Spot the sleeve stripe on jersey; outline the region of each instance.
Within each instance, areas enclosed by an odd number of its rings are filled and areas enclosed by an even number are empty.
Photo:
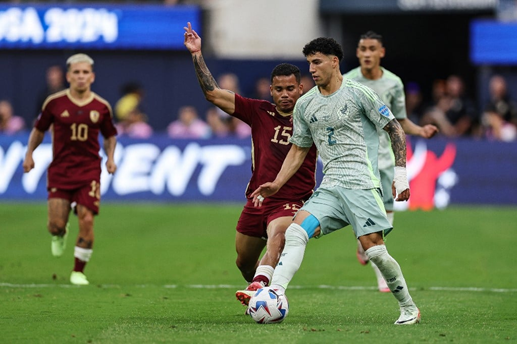
[[[373,101],[376,98],[375,95],[372,90],[368,87],[358,83],[349,83],[349,86],[360,90],[369,98]]]
[[[49,102],[66,94],[67,90],[67,89],[60,91],[51,95],[46,98],[42,106],[41,110],[45,109],[45,108]]]
[[[98,95],[99,94],[94,93],[94,98],[96,99],[100,102],[107,106],[107,107],[109,111],[110,117],[113,117],[113,113],[112,108],[108,101]]]

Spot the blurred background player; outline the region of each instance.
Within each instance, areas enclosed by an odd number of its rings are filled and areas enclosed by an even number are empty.
[[[383,45],[382,36],[372,31],[368,32],[360,36],[356,54],[359,60],[360,66],[343,75],[346,78],[354,80],[373,89],[379,96],[382,101],[386,104],[402,127],[406,134],[416,135],[425,138],[430,138],[436,134],[438,128],[429,124],[422,127],[412,122],[406,115],[404,86],[400,78],[380,65],[382,59],[385,55],[385,49]],[[388,133],[382,129],[380,133],[380,140],[378,158],[378,164],[381,180],[384,206],[386,210],[389,222],[393,226],[394,215],[393,211],[394,205],[394,199],[392,193],[392,184],[394,176],[394,169],[395,163]],[[372,266],[377,278],[379,291],[386,292],[390,291],[379,270],[372,261]],[[369,261],[359,241],[358,240],[357,258],[362,265],[366,265]]]
[[[53,125],[52,134],[53,159],[48,169],[48,229],[52,236],[51,250],[54,257],[60,257],[64,251],[68,232],[67,225],[72,202],[75,202],[79,225],[79,232],[74,252],[75,262],[70,278],[71,284],[84,285],[90,284],[83,272],[86,264],[91,257],[94,240],[94,216],[99,213],[100,197],[101,158],[99,154],[100,148],[98,138],[99,131],[104,136],[104,149],[107,156],[106,168],[109,173],[115,173],[114,153],[117,133],[112,120],[112,111],[108,102],[90,90],[95,78],[93,67],[94,61],[86,54],[75,54],[68,59],[66,78],[71,87],[48,97],[30,135],[23,167],[26,173],[34,168],[33,152],[41,143],[47,130]]]
[[[392,230],[382,203],[377,158],[379,139],[378,130],[384,130],[389,133],[396,166],[392,192],[398,201],[408,201],[410,193],[406,170],[406,143],[403,129],[387,107],[371,89],[352,80],[343,78],[339,66],[343,56],[342,48],[334,39],[321,37],[314,40],[304,46],[303,51],[309,65],[309,69],[317,86],[311,90],[298,101],[293,117],[293,135],[290,140],[292,144],[280,171],[273,181],[260,185],[252,194],[254,204],[260,207],[266,197],[273,195],[283,188],[303,162],[312,145],[316,144],[324,165],[325,177],[313,195],[297,213],[285,234],[285,246],[279,262],[274,271],[271,287],[282,295],[302,263],[306,247],[310,238],[323,236],[350,225],[369,259],[376,264],[387,282],[390,290],[399,303],[400,315],[395,324],[408,325],[420,322],[420,312],[411,297],[400,267],[396,260],[390,256],[384,243],[384,236]]]
[[[243,121],[251,127],[252,135],[252,176],[246,191],[247,202],[237,223],[236,242],[237,259],[236,263],[244,278],[249,284],[247,290],[237,291],[236,296],[243,304],[247,304],[254,291],[269,284],[275,267],[278,263],[285,239],[284,234],[294,214],[312,194],[315,185],[316,151],[314,146],[308,150],[308,154],[297,174],[293,176],[282,190],[273,197],[265,201],[262,208],[254,207],[250,194],[260,185],[276,176],[290,147],[289,139],[292,135],[292,113],[296,102],[302,94],[302,87],[300,83],[300,71],[296,66],[289,64],[280,64],[273,69],[271,76],[271,93],[274,104],[267,101],[245,98],[231,91],[219,88],[205,63],[201,51],[201,39],[188,22],[185,34],[185,45],[192,55],[195,70],[202,90],[207,100],[230,115]],[[259,264],[259,258],[267,239],[267,249]]]

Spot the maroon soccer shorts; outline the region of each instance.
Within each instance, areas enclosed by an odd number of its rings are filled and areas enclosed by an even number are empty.
[[[267,227],[270,222],[280,217],[293,217],[299,209],[303,206],[304,202],[300,200],[296,202],[290,202],[266,199],[262,207],[258,208],[254,207],[252,200],[249,198],[242,212],[237,224],[236,230],[242,234],[255,237],[267,238]]]
[[[89,209],[96,215],[99,213],[100,197],[100,185],[97,181],[95,186],[94,184],[93,180],[91,185],[86,185],[80,188],[72,189],[68,189],[48,188],[48,199],[54,198],[58,198],[68,200],[70,203],[75,202]]]

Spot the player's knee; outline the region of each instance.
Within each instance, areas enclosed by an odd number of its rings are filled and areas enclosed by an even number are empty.
[[[313,237],[316,233],[317,230],[319,234],[319,230],[320,224],[318,220],[314,215],[311,214],[305,218],[299,226],[307,233],[308,238],[309,238]]]
[[[67,222],[59,219],[50,219],[48,222],[47,227],[49,232],[53,235],[59,235],[63,234],[66,230],[66,226]]]

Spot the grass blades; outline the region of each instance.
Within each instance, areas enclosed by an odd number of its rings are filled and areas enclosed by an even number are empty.
[[[517,342],[517,276],[515,272],[517,212],[515,208],[452,208],[442,211],[396,213],[395,230],[387,238],[388,251],[400,263],[414,299],[422,311],[422,324],[415,326],[393,326],[399,314],[396,301],[391,295],[378,293],[372,268],[358,264],[355,257],[355,242],[350,227],[309,243],[303,263],[287,292],[291,313],[281,325],[257,325],[244,314],[244,308],[235,300],[234,291],[245,286],[235,265],[234,228],[241,209],[241,205],[104,204],[95,225],[96,240],[92,259],[85,271],[92,285],[85,287],[71,286],[68,281],[73,264],[73,249],[77,228],[77,218],[70,216],[71,233],[65,255],[56,259],[50,255],[50,237],[46,230],[46,204],[0,204],[0,343],[241,343],[250,341],[296,343],[501,343]]]

